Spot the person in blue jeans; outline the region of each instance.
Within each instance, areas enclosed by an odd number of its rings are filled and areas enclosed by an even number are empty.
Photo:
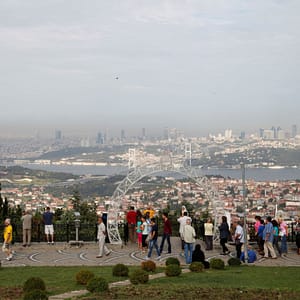
[[[168,213],[164,212],[162,215],[163,220],[164,224],[163,234],[160,246],[160,253],[164,252],[163,251],[164,245],[165,240],[167,240],[168,245],[168,249],[167,253],[170,254],[171,252],[171,246],[170,237],[172,233],[171,223],[170,222],[168,218]]]
[[[185,254],[186,264],[188,264],[192,263],[192,259],[193,249],[195,241],[196,235],[195,230],[191,225],[191,220],[189,219],[186,220],[186,224],[183,228],[183,232],[184,246],[184,250]]]
[[[161,258],[159,249],[157,244],[158,232],[158,227],[156,223],[156,219],[155,218],[151,218],[151,227],[149,243],[149,247],[148,254],[146,257],[146,259],[150,259],[152,254],[153,246],[156,250],[157,254],[157,258],[158,260]]]
[[[287,247],[287,243],[288,227],[287,225],[282,218],[280,218],[278,219],[279,227],[279,235],[281,238],[281,256],[286,256],[288,251]]]

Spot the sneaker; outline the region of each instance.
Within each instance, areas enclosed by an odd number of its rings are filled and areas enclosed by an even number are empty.
[[[50,245],[50,242],[48,242],[48,245]]]
[[[110,255],[111,251],[110,251],[106,253],[106,256]]]
[[[52,241],[52,245],[54,245],[54,241]]]
[[[6,259],[7,261],[11,261],[12,260],[12,256],[8,256]]]
[[[143,259],[148,260],[149,260],[151,259],[147,256]]]
[[[161,258],[161,256],[159,256],[155,259],[160,260]]]
[[[96,258],[102,258],[102,256],[101,255],[97,255]]]

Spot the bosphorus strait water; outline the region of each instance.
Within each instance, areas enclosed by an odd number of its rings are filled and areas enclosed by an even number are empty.
[[[27,164],[22,166],[32,169],[39,169],[49,171],[70,173],[76,175],[104,175],[108,176],[117,175],[126,175],[129,169],[124,166],[77,166],[47,165]],[[292,168],[290,167],[277,169],[265,168],[245,168],[245,176],[247,180],[252,179],[256,181],[269,181],[292,180],[300,179],[300,168]],[[214,169],[203,169],[199,170],[199,175],[219,175],[228,178],[240,179],[242,175],[241,169],[221,169],[218,168]],[[175,172],[171,172],[173,177],[174,176],[178,178],[182,177],[182,175]],[[164,172],[160,174],[163,174],[164,176],[168,176],[168,172]]]

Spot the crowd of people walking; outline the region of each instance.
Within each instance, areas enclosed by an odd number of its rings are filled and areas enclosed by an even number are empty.
[[[159,233],[158,222],[158,217],[153,209],[149,208],[143,211],[137,210],[132,206],[127,213],[126,220],[128,227],[128,234],[129,242],[133,244],[137,244],[138,249],[145,255],[145,259],[151,259],[153,250],[154,249],[156,253],[156,259],[161,259],[162,254],[172,254],[171,238],[172,234],[172,226],[171,221],[167,212],[161,214],[162,225],[160,245],[158,242]],[[254,225],[255,237],[257,245],[257,253],[263,257],[275,259],[279,257],[287,256],[288,252],[287,238],[290,233],[287,224],[282,218],[276,218],[256,216]],[[219,224],[214,224],[213,219],[209,216],[204,223],[204,235],[205,251],[213,251],[215,231],[217,229],[219,233],[219,241],[221,248],[221,255],[227,255],[231,253],[228,247],[229,242],[235,245],[235,254],[237,258],[244,261],[245,257],[245,245],[249,238],[247,228],[244,224],[242,219],[236,220],[229,222],[226,216],[222,216]],[[179,230],[179,240],[183,256],[185,257],[186,264],[190,264],[194,261],[201,261],[206,268],[210,264],[205,259],[205,254],[201,247],[200,243],[196,243],[197,237],[192,218],[189,215],[185,207],[183,205],[181,214],[177,219]],[[9,218],[6,218],[4,222],[3,240],[2,251],[6,253],[6,259],[9,261],[13,259],[12,243],[13,233],[13,227]],[[96,258],[100,258],[111,253],[104,243],[107,237],[107,230],[102,217],[98,217],[98,227],[97,236],[99,247],[99,253]],[[45,238],[46,242],[50,245],[54,245],[54,237],[53,214],[48,206],[43,215]],[[29,211],[24,211],[23,215],[21,219],[23,228],[23,247],[30,247],[31,243],[31,236],[32,216]],[[297,217],[294,227],[294,233],[296,241],[297,250],[297,254],[300,255],[300,219]],[[247,244],[248,262],[253,262],[256,258],[256,252]]]

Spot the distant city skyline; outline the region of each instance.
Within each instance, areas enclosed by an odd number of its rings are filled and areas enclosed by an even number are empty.
[[[141,139],[154,138],[162,138],[164,139],[177,137],[181,136],[187,138],[195,137],[222,136],[228,139],[229,138],[234,137],[245,138],[254,135],[258,137],[269,139],[274,139],[293,138],[299,135],[299,130],[297,124],[293,124],[288,128],[283,128],[279,125],[275,126],[273,125],[266,128],[259,127],[248,131],[241,129],[234,130],[231,128],[224,128],[214,132],[212,131],[202,134],[199,132],[194,135],[189,132],[184,131],[182,128],[168,127],[168,126],[155,130],[152,128],[115,128],[115,131],[111,128],[94,129],[90,128],[91,129],[86,128],[81,131],[74,128],[44,128],[32,130],[24,128],[23,134],[19,133],[15,134],[6,133],[2,131],[0,133],[0,138],[48,138],[58,141],[70,137],[87,138],[91,140],[95,140],[99,145],[105,140],[107,141],[111,138],[116,138],[125,141],[128,139],[136,137]]]
[[[89,135],[108,129],[117,137],[123,128],[127,136],[141,135],[142,128],[146,129],[147,135],[161,135],[165,127],[182,129],[186,136],[204,136],[210,133],[224,133],[224,129],[232,129],[235,134],[257,132],[261,128],[279,127],[290,132],[293,124],[297,124],[300,107],[299,95],[300,61],[300,21],[298,16],[300,1],[256,0],[251,1],[233,0],[222,1],[212,0],[155,0],[151,1],[139,0],[110,1],[94,0],[87,2],[76,0],[28,0],[0,1],[0,97],[1,101],[0,118],[0,136],[31,136],[38,132],[53,137],[57,128],[67,135],[75,133]]]

